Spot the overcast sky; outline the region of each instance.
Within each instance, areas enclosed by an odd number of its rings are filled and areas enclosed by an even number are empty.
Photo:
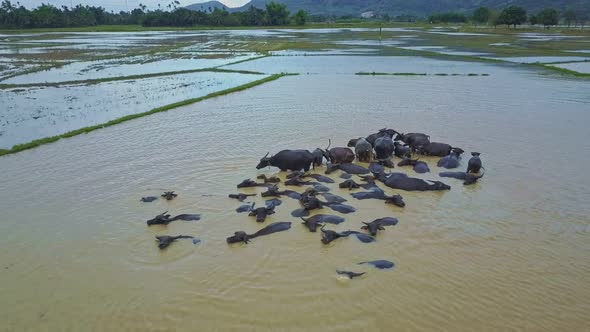
[[[150,8],[157,8],[157,4],[160,3],[164,7],[173,1],[171,0],[10,0],[15,5],[17,1],[27,7],[36,7],[43,3],[48,3],[58,7],[63,5],[70,6],[79,4],[88,5],[101,6],[110,11],[113,10],[117,12],[122,10],[126,10],[127,6],[131,9],[137,8],[140,2],[149,7]],[[229,7],[237,7],[246,4],[250,0],[219,0]],[[181,7],[195,3],[204,2],[208,0],[179,0]]]

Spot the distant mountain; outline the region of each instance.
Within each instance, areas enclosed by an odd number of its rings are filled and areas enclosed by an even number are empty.
[[[524,7],[530,13],[535,13],[544,8],[551,7],[561,11],[570,8],[589,14],[590,10],[590,0],[275,0],[276,2],[286,4],[289,10],[293,13],[300,9],[304,10],[313,15],[325,15],[336,16],[351,15],[358,18],[363,12],[373,11],[378,14],[387,14],[391,16],[404,15],[426,16],[438,12],[458,11],[463,12],[471,12],[480,6],[484,6],[495,9],[501,9],[510,5],[516,5]],[[245,11],[251,6],[263,9],[269,0],[251,0],[248,4],[237,8],[225,8],[229,11]],[[222,4],[216,1],[212,1],[202,4],[195,4],[187,7],[191,9],[202,7],[210,3]]]
[[[206,2],[201,3],[197,3],[190,5],[186,6],[185,8],[192,10],[197,11],[209,12],[210,7],[212,11],[216,8],[229,10],[230,8],[226,6],[222,3],[218,1],[208,1]]]

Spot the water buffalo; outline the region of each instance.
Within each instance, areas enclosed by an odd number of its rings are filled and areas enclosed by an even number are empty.
[[[350,279],[352,279],[356,277],[360,277],[365,274],[366,274],[366,272],[358,273],[349,271],[337,270],[336,269],[336,273],[339,275],[344,275],[348,277]]]
[[[257,183],[257,182],[250,179],[246,179],[237,185],[237,188],[259,187],[267,187],[270,186],[266,183]]]
[[[303,220],[303,224],[308,228],[310,232],[316,232],[318,224],[320,227],[324,223],[339,224],[343,222],[344,218],[338,216],[332,215],[328,215],[318,214],[306,219],[302,217],[300,218]]]
[[[368,169],[362,166],[356,164],[350,163],[345,163],[341,164],[328,164],[326,169],[325,174],[329,174],[339,169],[346,173],[353,174],[369,174],[370,172]]]
[[[370,162],[372,158],[373,154],[373,149],[372,144],[367,141],[366,139],[362,138],[353,139],[348,142],[348,147],[354,147],[357,160],[364,162]]]
[[[142,202],[152,202],[158,199],[158,197],[152,196],[146,196],[148,197],[143,197],[139,200]]]
[[[482,163],[479,157],[481,153],[476,152],[472,152],[472,157],[469,161],[468,164],[467,173],[479,173],[481,168],[482,168]]]
[[[246,194],[240,193],[238,194],[229,194],[228,197],[231,198],[239,200],[240,202],[244,201],[247,197],[256,196],[256,194]]]
[[[437,163],[437,166],[449,169],[457,168],[461,159],[462,150],[457,150],[453,149],[450,153],[450,154],[446,156],[441,158]]]
[[[373,260],[375,261],[371,261],[361,262],[357,264],[366,264],[371,265],[378,269],[389,269],[394,267],[394,263],[390,261],[384,260]]]
[[[419,146],[423,146],[428,144],[429,142],[430,144],[430,136],[427,135],[422,133],[410,133],[406,134],[398,134],[394,140],[397,141],[401,141],[408,145],[412,150],[416,150]]]
[[[354,231],[350,231],[350,230],[342,232],[338,232],[330,230],[324,230],[325,225],[320,228],[322,232],[322,237],[321,242],[324,244],[328,244],[333,241],[339,238],[346,237],[351,235],[355,235],[361,242],[366,243],[375,242],[375,239],[372,237],[362,233]]]
[[[395,205],[399,207],[405,207],[405,203],[402,196],[398,194],[390,196],[386,195],[384,191],[378,187],[374,185],[369,192],[359,192],[350,194],[355,198],[360,200],[371,199],[377,199],[384,200],[386,204],[391,204]]]
[[[324,156],[323,152],[320,148],[316,148],[312,153],[314,159],[313,160],[313,166],[314,168],[322,165]]]
[[[376,236],[378,230],[384,230],[384,226],[394,226],[398,224],[399,220],[396,218],[389,217],[385,217],[383,218],[376,219],[373,221],[368,223],[364,222],[365,226],[362,226],[361,229],[366,230],[370,231],[369,232],[372,236]]]
[[[394,143],[395,150],[394,148],[394,155],[401,158],[411,158],[411,151],[410,147],[402,145],[400,142],[396,141]]]
[[[483,172],[479,175],[471,173],[463,172],[441,172],[438,176],[444,177],[448,177],[457,179],[464,180],[464,185],[470,185],[475,183],[480,179],[482,178],[484,174]]]
[[[413,166],[413,170],[417,173],[425,173],[430,172],[430,170],[427,164],[423,161],[419,161],[418,159],[414,160],[407,158],[404,159],[398,163],[398,166],[402,167],[403,166]]]
[[[265,184],[270,183],[279,183],[281,182],[280,178],[279,178],[275,176],[268,177],[264,174],[262,174],[257,176],[257,179],[262,179]]]
[[[242,231],[235,232],[234,235],[227,238],[226,241],[229,244],[240,242],[244,242],[246,244],[252,239],[261,236],[268,235],[273,233],[280,232],[288,230],[291,226],[291,222],[275,222],[261,229],[253,234],[247,234]]]
[[[169,214],[166,213],[169,211],[165,211],[165,212],[158,215],[152,219],[151,219],[146,222],[148,226],[157,225],[167,225],[173,221],[177,220],[192,221],[196,220],[200,220],[200,215],[198,214],[181,214],[173,217]]]
[[[185,235],[171,236],[166,235],[162,235],[160,236],[156,236],[156,240],[158,241],[158,246],[161,250],[166,248],[175,241],[179,239],[193,239],[193,243],[198,243],[194,237],[192,236]]]
[[[291,190],[287,190],[281,191],[279,190],[278,186],[274,185],[273,186],[269,186],[267,191],[262,193],[261,194],[262,197],[280,197],[283,195],[287,196],[294,199],[299,199],[301,194]]]
[[[253,203],[250,209],[249,216],[256,216],[256,222],[264,222],[267,216],[275,213],[274,209],[275,205],[274,204],[270,204],[270,206],[255,208],[255,203]]]
[[[304,181],[300,178],[302,177],[293,177],[284,182],[286,186],[297,186],[310,185],[317,184],[317,182],[308,181]]]
[[[375,155],[377,159],[386,159],[391,157],[394,151],[395,147],[392,139],[388,136],[383,136],[376,139],[374,145]]]
[[[339,188],[345,189],[346,188],[350,190],[360,188],[360,185],[353,180],[351,179],[349,179],[339,184]]]
[[[378,138],[382,137],[386,137],[393,138],[394,135],[398,134],[395,130],[391,129],[389,129],[383,128],[385,129],[381,129],[376,133],[372,134],[366,137],[366,140],[373,146],[375,146],[375,142]]]
[[[427,181],[417,178],[408,177],[406,174],[400,173],[392,173],[388,175],[382,173],[377,177],[381,181],[387,186],[391,188],[404,190],[407,191],[433,191],[450,190],[451,187],[439,181]]]
[[[347,200],[337,195],[336,195],[329,193],[321,193],[321,195],[325,198],[327,202],[332,203],[342,203],[347,201]]]
[[[287,175],[288,180],[289,179],[296,178],[301,178],[301,179],[309,177],[314,179],[320,182],[327,183],[334,183],[334,180],[328,177],[324,176],[320,174],[308,174],[303,172],[297,171],[299,172],[293,172]]]
[[[261,169],[268,166],[272,166],[277,167],[283,171],[291,170],[295,171],[304,170],[305,172],[309,171],[314,160],[313,154],[307,150],[283,150],[271,157],[268,157],[269,153],[264,156],[256,167],[257,169]]]
[[[417,149],[418,153],[425,155],[442,157],[446,156],[450,154],[452,150],[456,150],[458,152],[463,153],[463,150],[459,148],[455,148],[448,144],[436,142],[432,142],[424,145],[420,145]]]
[[[178,196],[178,195],[173,192],[175,191],[167,191],[162,194],[161,197],[163,197],[167,200],[171,200]]]

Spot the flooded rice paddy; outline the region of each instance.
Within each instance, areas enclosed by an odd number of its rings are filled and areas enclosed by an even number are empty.
[[[512,63],[502,64],[412,56],[273,56],[222,67],[228,69],[299,73],[249,89],[144,117],[1,158],[0,231],[4,235],[0,253],[0,318],[5,330],[195,330],[308,330],[312,331],[439,330],[459,331],[514,330],[534,331],[583,330],[589,325],[590,221],[590,180],[584,167],[590,162],[590,96],[589,81]],[[234,210],[242,204],[226,195],[238,192],[235,184],[259,174],[286,176],[275,169],[254,169],[262,155],[288,148],[323,149],[331,138],[333,145],[344,146],[350,138],[364,136],[384,127],[431,134],[432,139],[481,153],[487,175],[475,186],[463,186],[459,180],[443,179],[453,188],[449,191],[412,193],[388,189],[387,194],[401,193],[407,205],[402,209],[373,200],[357,201],[338,186],[338,171],[330,191],[347,199],[358,211],[344,216],[345,222],[327,227],[336,230],[359,230],[361,222],[387,216],[399,218],[400,223],[379,233],[375,243],[365,244],[350,237],[322,245],[319,233],[310,233],[290,214],[300,203],[287,197],[264,225],[277,221],[292,221],[291,230],[252,240],[248,245],[227,245],[225,238],[240,230],[252,233],[264,226]],[[2,88],[0,116],[5,124],[3,147],[24,131],[29,138],[45,128],[69,129],[148,109],[234,86],[265,76],[207,72],[90,84]],[[201,213],[201,221],[176,221],[167,226],[146,227],[145,221],[166,210],[173,214]],[[354,75],[358,72],[485,73],[490,76],[376,76]],[[197,236],[202,242],[180,241],[160,252],[153,236],[185,234]],[[295,38],[314,39],[308,35],[342,35],[342,40],[358,40],[357,32],[294,32]],[[425,158],[433,172],[417,176],[411,169],[395,168],[412,176],[440,181],[435,158]],[[141,196],[155,195],[173,189],[180,195],[172,201],[139,202]],[[356,263],[384,258],[395,263],[394,269],[380,270]],[[368,273],[351,281],[335,274],[337,269]],[[34,126],[24,120],[35,114],[44,125]],[[259,38],[271,38],[279,33],[259,32]],[[379,52],[390,52],[396,46],[383,46]],[[246,201],[265,204],[259,196]],[[263,190],[250,188],[241,192],[256,193]],[[340,214],[326,208],[318,213]],[[258,38],[254,31],[245,38]]]

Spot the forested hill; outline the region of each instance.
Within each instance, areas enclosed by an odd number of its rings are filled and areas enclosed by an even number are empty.
[[[413,15],[423,17],[434,13],[455,11],[464,12],[471,12],[480,6],[484,6],[494,9],[502,9],[510,5],[516,5],[524,7],[530,13],[535,13],[545,8],[551,7],[561,11],[568,9],[574,9],[579,13],[590,14],[590,0],[275,0],[275,2],[286,4],[288,9],[292,12],[302,9],[313,15],[341,16],[350,15],[357,17],[364,12],[373,11],[382,15],[386,14],[391,16],[404,15]],[[263,9],[269,0],[253,0],[242,7],[229,9],[230,12],[247,10],[251,5]]]

